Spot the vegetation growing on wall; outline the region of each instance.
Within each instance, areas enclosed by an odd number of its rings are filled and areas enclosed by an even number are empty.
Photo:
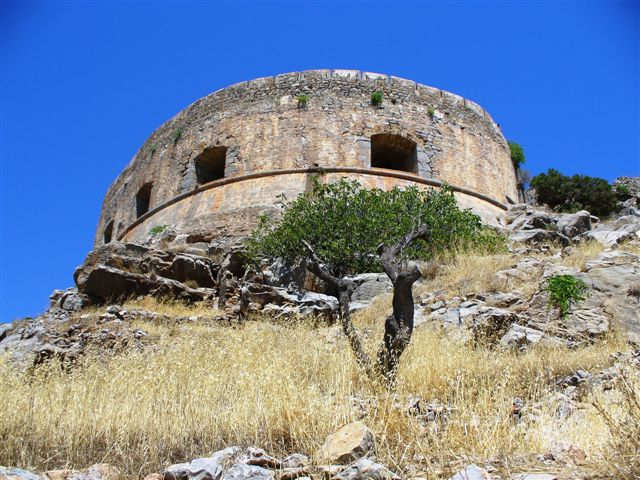
[[[508,143],[510,150],[511,159],[515,169],[520,169],[521,165],[525,163],[525,157],[524,152],[521,145],[513,141],[509,141]]]
[[[380,91],[376,91],[371,94],[371,104],[374,106],[379,106],[382,104],[383,98],[383,93]]]

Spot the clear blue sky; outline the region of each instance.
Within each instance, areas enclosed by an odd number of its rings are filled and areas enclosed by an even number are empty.
[[[316,68],[350,68],[393,74],[457,93],[482,104],[502,127],[506,137],[522,143],[527,157],[526,166],[534,175],[553,166],[566,174],[580,173],[612,179],[620,175],[640,175],[639,71],[640,1],[508,1],[335,2],[159,1],[106,1],[40,2],[0,0],[0,322],[42,312],[52,289],[72,286],[72,272],[90,250],[104,192],[153,130],[196,99],[232,83],[277,73]]]

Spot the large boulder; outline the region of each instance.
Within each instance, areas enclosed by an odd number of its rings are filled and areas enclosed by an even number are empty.
[[[319,461],[334,464],[347,464],[364,456],[375,449],[375,439],[372,431],[362,422],[357,421],[346,425],[327,437],[323,445],[317,455]]]
[[[114,242],[100,247],[90,253],[83,264],[74,272],[74,279],[80,292],[98,301],[120,300],[139,295],[150,295],[196,301],[200,301],[213,296],[219,266],[208,258],[189,254],[150,249],[140,245]]]
[[[588,212],[583,210],[572,214],[563,214],[558,216],[557,227],[561,233],[569,238],[573,238],[592,229],[591,214]]]

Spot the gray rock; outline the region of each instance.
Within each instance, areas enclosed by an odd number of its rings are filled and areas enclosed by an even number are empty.
[[[0,345],[2,342],[10,331],[14,328],[12,323],[3,323],[5,324],[0,324]]]
[[[305,291],[301,292],[291,292],[283,288],[262,284],[246,282],[242,290],[243,303],[257,309],[274,314],[278,317],[285,317],[291,315],[318,315],[331,316],[338,312],[338,303],[337,298],[319,293]]]
[[[474,464],[470,464],[462,470],[457,473],[448,480],[490,480],[491,478],[486,470],[479,467]]]
[[[563,214],[558,217],[557,227],[560,232],[569,238],[573,238],[585,232],[590,231],[592,227],[591,222],[591,216],[589,212],[583,210],[573,214]]]
[[[349,278],[357,284],[352,297],[352,301],[350,307],[351,312],[367,307],[376,296],[392,291],[393,286],[387,275],[379,273],[366,273]]]
[[[474,336],[475,341],[485,342],[489,344],[496,344],[507,332],[513,324],[523,323],[518,314],[508,310],[491,307],[484,307],[473,317],[471,326]]]
[[[200,301],[213,296],[216,276],[219,267],[208,258],[185,254],[152,249],[139,245],[114,242],[97,248],[89,254],[82,266],[78,267],[73,275],[79,292],[103,301],[111,299],[118,300],[140,295],[148,295],[196,301]],[[186,283],[199,287],[193,288]]]
[[[368,458],[361,458],[344,469],[339,473],[333,477],[336,480],[400,480],[400,477],[388,469],[383,465],[375,462]]]
[[[532,230],[522,230],[512,233],[509,238],[515,242],[537,245],[548,242],[557,242],[564,246],[571,244],[569,238],[563,234],[552,230],[534,229]]]
[[[239,455],[242,451],[240,447],[229,447],[214,453],[211,457],[195,459],[188,463],[174,464],[167,468],[164,472],[164,480],[218,480],[220,479],[227,464]]]
[[[104,464],[94,464],[85,470],[74,472],[72,474],[67,480],[118,480],[121,476],[120,471],[115,467],[111,465],[102,463]]]
[[[558,480],[557,476],[553,474],[543,473],[522,473],[516,474],[511,476],[512,480]]]
[[[297,468],[304,467],[310,464],[310,459],[306,455],[295,453],[284,458],[281,463],[283,468]]]
[[[505,335],[500,340],[499,345],[505,348],[522,348],[526,346],[537,344],[542,342],[551,345],[563,345],[564,342],[557,338],[546,335],[544,332],[534,329],[515,324],[509,328],[509,329]]]
[[[488,305],[500,308],[507,308],[517,303],[521,300],[521,294],[514,292],[497,292],[495,293],[491,293],[486,296],[485,301]]]
[[[44,477],[32,472],[25,470],[17,468],[5,467],[0,466],[0,480],[44,480]]]
[[[274,472],[265,468],[259,466],[240,463],[234,465],[224,473],[221,480],[273,480],[275,476]]]

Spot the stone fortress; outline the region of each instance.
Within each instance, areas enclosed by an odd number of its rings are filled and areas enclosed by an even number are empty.
[[[397,186],[417,185],[422,188],[436,188],[447,182],[454,190],[460,207],[472,209],[489,223],[500,223],[508,204],[518,201],[517,181],[508,145],[499,127],[482,107],[455,94],[396,77],[352,70],[315,70],[283,74],[239,83],[217,91],[195,102],[159,128],[151,135],[109,189],[104,201],[95,239],[95,247],[115,240],[142,242],[154,227],[169,225],[180,233],[198,232],[207,236],[241,236],[251,231],[261,213],[275,213],[282,194],[289,200],[309,188],[313,177],[329,182],[345,176],[359,180],[363,185],[387,189]],[[373,92],[382,92],[382,104],[372,105]]]

